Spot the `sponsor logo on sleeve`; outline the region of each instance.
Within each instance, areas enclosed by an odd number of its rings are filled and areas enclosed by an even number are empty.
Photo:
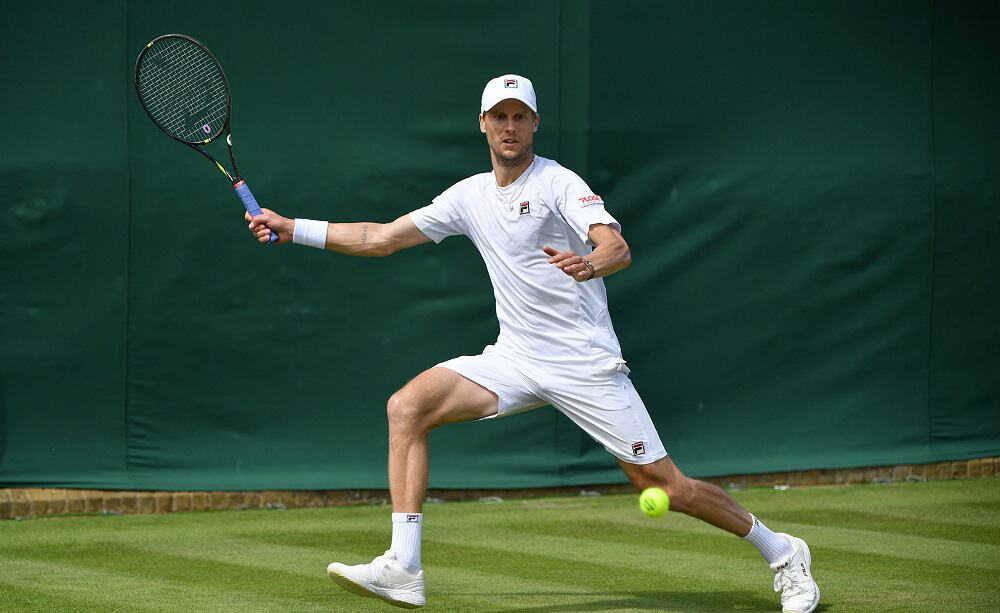
[[[507,88],[518,88],[518,81],[515,79],[505,79],[504,82],[504,87]]]
[[[577,199],[581,207],[585,207],[597,204],[603,204],[603,199],[598,195],[591,195],[583,197]]]
[[[519,206],[519,215],[522,215],[527,214],[530,212],[529,207],[529,201],[525,201],[527,202],[521,202]]]

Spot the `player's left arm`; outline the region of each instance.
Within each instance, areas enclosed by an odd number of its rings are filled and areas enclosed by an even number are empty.
[[[550,246],[543,247],[543,251],[550,256],[549,262],[579,283],[594,278],[608,276],[628,267],[631,263],[631,255],[628,245],[620,233],[611,224],[590,224],[588,235],[589,241],[595,245],[595,249],[589,254],[581,256],[571,251],[560,252]]]

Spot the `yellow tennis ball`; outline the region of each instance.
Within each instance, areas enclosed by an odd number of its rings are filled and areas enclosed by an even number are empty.
[[[669,511],[669,496],[663,489],[656,487],[652,487],[644,490],[640,496],[640,508],[648,517],[658,517],[663,515]]]

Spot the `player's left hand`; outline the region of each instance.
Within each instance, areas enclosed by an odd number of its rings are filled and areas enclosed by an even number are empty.
[[[592,272],[583,262],[584,258],[571,251],[560,252],[553,248],[548,246],[544,246],[543,251],[550,256],[548,262],[554,265],[563,272],[578,282],[590,280],[593,276]]]

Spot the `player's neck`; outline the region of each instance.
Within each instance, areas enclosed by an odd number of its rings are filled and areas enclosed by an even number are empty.
[[[491,158],[494,176],[498,186],[503,187],[510,185],[514,182],[530,167],[533,162],[535,157],[533,152],[526,156],[524,160],[515,165],[504,165],[499,163],[495,155],[491,153]]]

